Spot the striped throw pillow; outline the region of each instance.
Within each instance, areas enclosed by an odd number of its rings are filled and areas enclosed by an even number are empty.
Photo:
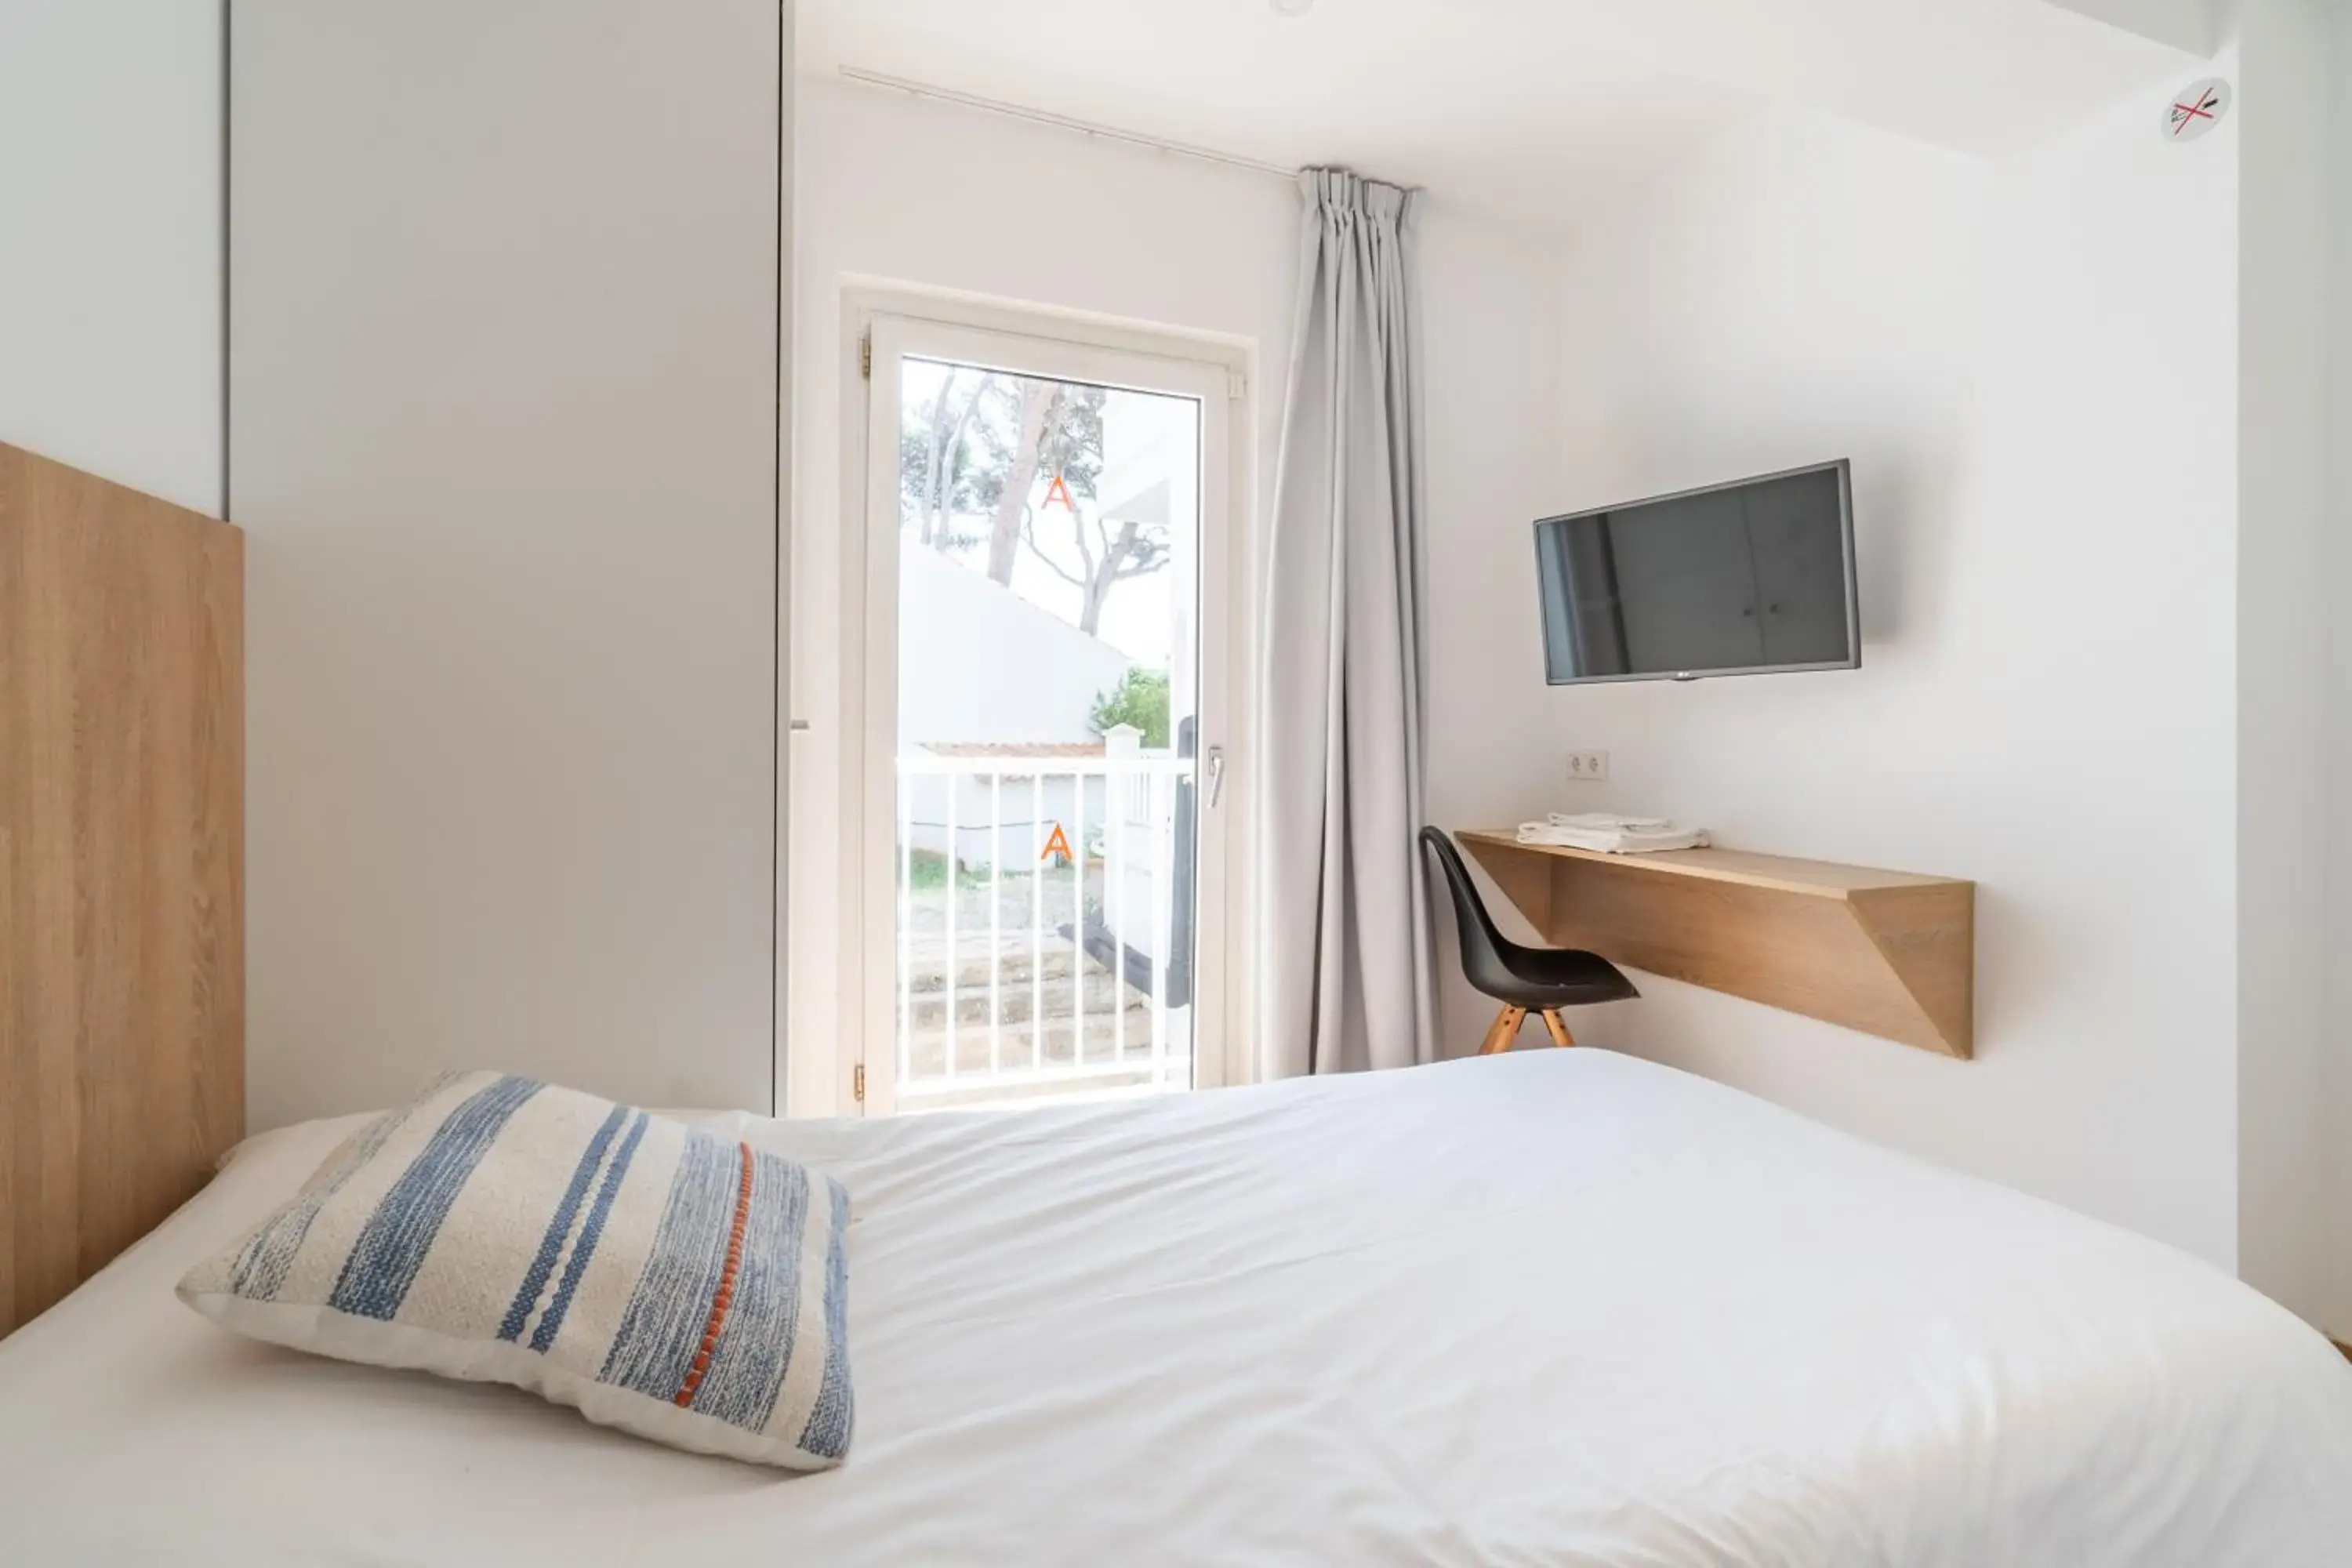
[[[803,1470],[837,1466],[850,1439],[853,1408],[845,1331],[846,1195],[839,1184],[786,1159],[671,1120],[529,1079],[480,1073],[444,1079],[412,1105],[375,1120],[331,1155],[302,1190],[226,1252],[189,1272],[177,1292],[195,1310],[251,1337],[341,1359],[514,1385],[579,1409],[588,1419],[678,1447]]]

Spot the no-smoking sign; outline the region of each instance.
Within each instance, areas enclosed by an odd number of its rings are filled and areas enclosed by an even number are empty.
[[[2165,131],[2168,139],[2185,142],[2201,137],[2213,128],[2229,109],[2232,92],[2228,83],[2219,79],[2206,79],[2192,84],[2175,95],[2165,114]]]

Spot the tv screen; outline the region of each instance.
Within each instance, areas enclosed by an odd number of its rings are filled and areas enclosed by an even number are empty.
[[[1840,462],[1539,521],[1536,527],[1548,679],[1553,684],[1856,668],[1861,663],[1848,462]]]

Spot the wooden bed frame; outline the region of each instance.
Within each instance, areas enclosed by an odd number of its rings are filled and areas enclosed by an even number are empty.
[[[232,526],[0,443],[0,1336],[38,1314],[163,1219],[208,1179],[219,1157],[243,1135],[243,535]]]

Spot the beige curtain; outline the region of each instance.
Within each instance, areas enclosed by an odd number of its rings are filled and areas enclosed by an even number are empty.
[[[1423,805],[1420,449],[1411,324],[1411,193],[1342,171],[1316,169],[1300,176],[1305,208],[1296,324],[1272,521],[1259,715],[1263,784],[1256,889],[1261,944],[1259,1050],[1269,1077],[1396,1067],[1432,1059],[1433,1037],[1427,893],[1414,853]]]

